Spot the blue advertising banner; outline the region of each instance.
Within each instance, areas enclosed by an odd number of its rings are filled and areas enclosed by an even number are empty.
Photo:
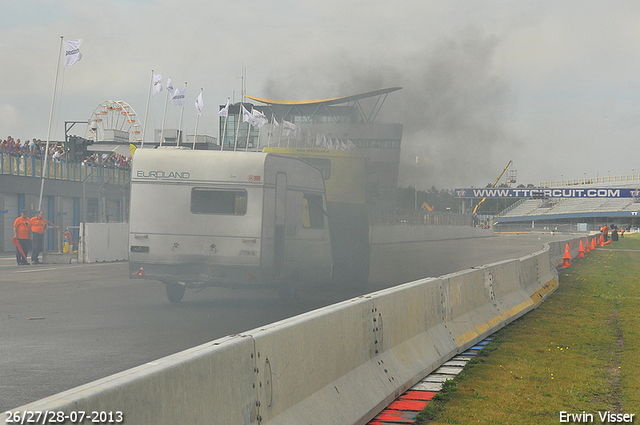
[[[586,188],[581,188],[487,188],[455,189],[455,198],[636,198],[640,197],[640,189],[620,188]]]

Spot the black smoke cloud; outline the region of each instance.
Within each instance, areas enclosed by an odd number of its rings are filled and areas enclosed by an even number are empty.
[[[390,93],[376,121],[403,123],[403,134],[399,186],[413,186],[416,172],[418,190],[432,188],[481,187],[494,181],[517,149],[518,143],[509,133],[507,123],[515,102],[509,84],[493,71],[495,52],[500,40],[496,36],[488,35],[478,28],[469,27],[453,37],[443,38],[419,51],[400,53],[387,51],[375,57],[361,57],[344,53],[319,55],[307,64],[291,68],[287,71],[275,70],[264,87],[265,98],[308,100],[350,95],[384,88],[402,86],[403,90]],[[416,155],[420,158],[419,166],[415,166]]]

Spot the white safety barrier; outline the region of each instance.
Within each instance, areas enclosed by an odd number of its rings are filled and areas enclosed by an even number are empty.
[[[128,260],[129,223],[84,223],[82,227],[81,243],[82,245],[80,250],[79,261],[84,263]]]
[[[302,424],[364,424],[395,398],[450,358],[534,308],[558,287],[557,265],[562,262],[567,241],[547,244],[544,250],[517,260],[510,260],[436,278],[424,279],[350,300],[250,331],[211,342],[38,401],[14,410],[18,411],[81,412],[117,415],[120,411],[127,424],[169,424],[184,423],[297,425]],[[569,241],[572,257],[577,257],[579,240]]]

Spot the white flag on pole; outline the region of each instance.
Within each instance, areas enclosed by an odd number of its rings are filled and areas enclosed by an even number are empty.
[[[284,120],[282,121],[283,125],[283,132],[285,136],[295,135],[297,131],[297,126],[289,121]]]
[[[228,117],[229,107],[230,102],[229,99],[228,99],[226,104],[224,108],[223,108],[218,112],[218,116],[223,117]]]
[[[181,106],[185,105],[185,100],[186,88],[179,88],[175,90],[171,99],[172,103],[176,106]]]
[[[258,125],[257,118],[251,113],[242,105],[243,122],[247,122],[251,125],[254,126]]]
[[[296,125],[288,121],[284,120],[283,119],[283,124],[284,128],[292,130],[296,130]]]
[[[82,55],[79,49],[84,39],[78,39],[76,40],[64,40],[65,52],[65,66],[70,66],[82,59]]]
[[[168,79],[167,85],[167,89],[170,95],[171,94],[174,92],[174,88],[172,84],[172,80],[170,76]]]
[[[202,92],[198,95],[196,102],[195,101],[195,106],[199,115],[202,115],[202,110],[204,106]]]
[[[257,123],[252,125],[256,125],[260,128],[269,122],[265,115],[261,112],[255,109],[252,111],[252,114],[255,118],[255,122]]]
[[[159,93],[163,90],[162,83],[162,74],[153,74],[153,94]]]

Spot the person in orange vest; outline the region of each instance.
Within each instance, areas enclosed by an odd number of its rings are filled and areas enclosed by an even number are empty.
[[[22,209],[22,215],[14,221],[14,241],[16,244],[16,258],[18,265],[29,265],[27,258],[27,256],[30,246],[30,235],[31,231],[30,226],[30,222],[27,209]]]
[[[601,229],[601,231],[603,236],[604,242],[607,242],[608,240],[608,226],[605,224]]]
[[[32,252],[31,256],[32,264],[39,264],[41,263],[38,258],[43,249],[44,233],[48,226],[47,222],[44,218],[44,211],[40,210],[36,216],[30,219],[31,232],[32,236]]]
[[[620,238],[624,238],[625,229],[623,226],[620,230]]]

